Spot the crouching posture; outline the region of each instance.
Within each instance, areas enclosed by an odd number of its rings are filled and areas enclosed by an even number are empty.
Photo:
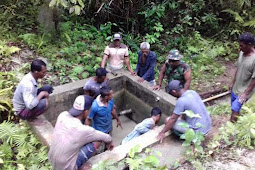
[[[180,127],[180,123],[186,123],[190,126],[188,127],[194,129],[195,132],[201,132],[206,135],[209,131],[211,127],[211,119],[207,111],[205,106],[200,97],[195,91],[191,90],[185,90],[182,85],[180,81],[176,80],[174,80],[169,83],[168,87],[169,91],[170,94],[178,98],[177,102],[172,115],[168,118],[162,131],[159,133],[158,137],[159,138],[161,143],[164,137],[165,137],[165,133],[169,130],[174,130],[180,134],[184,134],[187,129],[181,126]],[[190,117],[185,114],[183,114],[185,110],[190,111],[194,112],[193,113],[199,115],[194,117]],[[181,119],[177,119],[180,117],[181,115]]]
[[[31,64],[31,72],[25,75],[21,81],[18,85],[15,91],[13,99],[13,105],[15,110],[20,118],[25,120],[29,120],[33,119],[41,114],[45,112],[48,107],[48,98],[50,93],[52,93],[53,89],[51,86],[47,85],[43,86],[42,88],[38,89],[38,84],[37,80],[43,78],[46,74],[46,65],[42,60],[36,59]]]
[[[51,164],[55,170],[73,170],[80,169],[83,164],[91,157],[96,153],[96,148],[100,145],[100,141],[107,143],[107,148],[112,149],[113,145],[111,136],[102,132],[96,130],[89,126],[82,124],[82,121],[88,113],[92,103],[93,99],[91,96],[81,95],[76,98],[72,108],[68,111],[62,112],[58,117],[55,127],[53,135],[52,143],[48,154]]]

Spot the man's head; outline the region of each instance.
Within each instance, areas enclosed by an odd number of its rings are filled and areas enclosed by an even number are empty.
[[[180,81],[178,80],[173,80],[168,84],[168,88],[169,94],[173,95],[173,96],[178,98],[179,97],[181,96],[181,91],[183,88],[183,87]]]
[[[240,48],[241,51],[245,53],[246,53],[250,52],[253,47],[254,49],[255,40],[253,34],[249,32],[248,32],[241,34],[238,39],[239,44]]]
[[[96,79],[97,83],[103,83],[104,82],[106,78],[106,74],[108,73],[105,69],[100,67],[101,68],[96,69]]]
[[[118,47],[119,47],[121,43],[122,37],[120,33],[115,33],[113,36],[113,44]]]
[[[157,124],[161,117],[162,112],[161,111],[158,107],[154,107],[151,111],[151,117],[155,117],[155,124]]]
[[[181,58],[182,58],[182,56],[179,52],[179,51],[175,49],[176,50],[170,50],[169,55],[167,57],[168,62],[173,68],[177,68],[175,67],[179,66]]]
[[[86,113],[90,111],[89,110],[92,104],[93,100],[94,99],[90,96],[85,95],[81,95],[77,97],[76,96],[75,102],[74,100],[73,106],[69,111],[70,115],[71,115],[80,119],[85,119],[86,117],[84,116],[88,114]]]
[[[103,86],[100,90],[100,94],[103,99],[107,102],[112,99],[113,95],[113,92],[110,87],[106,86]]]
[[[31,64],[31,71],[35,77],[36,78],[42,78],[46,75],[47,69],[46,71],[46,66],[45,62],[39,59],[34,60]]]
[[[147,56],[149,54],[150,50],[150,44],[147,42],[142,42],[140,45],[140,49],[143,54],[143,55]]]

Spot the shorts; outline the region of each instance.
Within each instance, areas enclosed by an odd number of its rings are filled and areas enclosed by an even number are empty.
[[[92,157],[96,152],[96,148],[94,144],[95,143],[89,143],[85,145],[80,149],[80,150],[78,154],[78,155],[77,159],[76,164],[79,170],[80,167],[81,168],[84,163],[88,161],[88,159]]]
[[[22,119],[25,120],[32,119],[42,114],[46,111],[46,99],[41,99],[36,107],[35,107],[31,110],[30,110],[27,108],[24,109],[18,112],[18,116]]]
[[[231,109],[234,111],[239,113],[243,104],[239,102],[239,100],[238,96],[233,93],[233,91],[231,91]]]

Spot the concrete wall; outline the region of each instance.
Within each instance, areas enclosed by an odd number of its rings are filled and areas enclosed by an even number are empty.
[[[162,110],[163,114],[160,124],[164,123],[163,122],[163,118],[170,115],[176,103],[176,99],[170,95],[165,93],[164,90],[157,91],[153,91],[149,83],[148,82],[144,82],[141,84],[137,82],[139,77],[130,75],[130,73],[125,71],[121,71],[116,77],[110,74],[106,76],[110,79],[110,85],[114,92],[115,93],[114,98],[117,109],[118,112],[124,110],[132,108],[131,109],[135,112],[129,117],[138,123],[149,116],[151,111],[152,107],[158,107]],[[44,123],[40,125],[29,122],[28,123],[36,133],[40,140],[44,145],[50,146],[53,129],[52,125],[54,125],[59,114],[64,111],[68,111],[72,106],[75,99],[78,95],[83,94],[83,90],[82,88],[88,79],[77,81],[76,82],[54,87],[54,93],[50,95],[50,105],[47,111],[44,115],[37,117]],[[121,153],[122,156],[118,156],[117,160],[124,159],[123,155],[127,154],[131,146],[135,146],[132,142],[126,145],[130,147],[121,146],[114,149],[114,154]],[[149,146],[159,141],[155,137],[158,130],[155,131],[151,131],[154,135],[149,138],[144,137],[143,136],[143,141],[145,138],[149,140],[142,146],[146,147]],[[112,153],[113,152],[107,152],[108,156],[104,156],[100,157],[101,154],[96,156],[94,159],[91,159],[91,163],[97,163],[93,160],[101,160],[104,158],[110,158]],[[135,140],[139,142],[139,139]],[[162,126],[159,128],[162,129]],[[127,148],[123,149],[120,148]]]

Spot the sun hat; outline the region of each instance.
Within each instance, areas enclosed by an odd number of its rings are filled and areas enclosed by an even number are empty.
[[[179,51],[175,49],[176,50],[170,50],[168,57],[167,55],[167,60],[179,60],[183,57],[179,52]]]

